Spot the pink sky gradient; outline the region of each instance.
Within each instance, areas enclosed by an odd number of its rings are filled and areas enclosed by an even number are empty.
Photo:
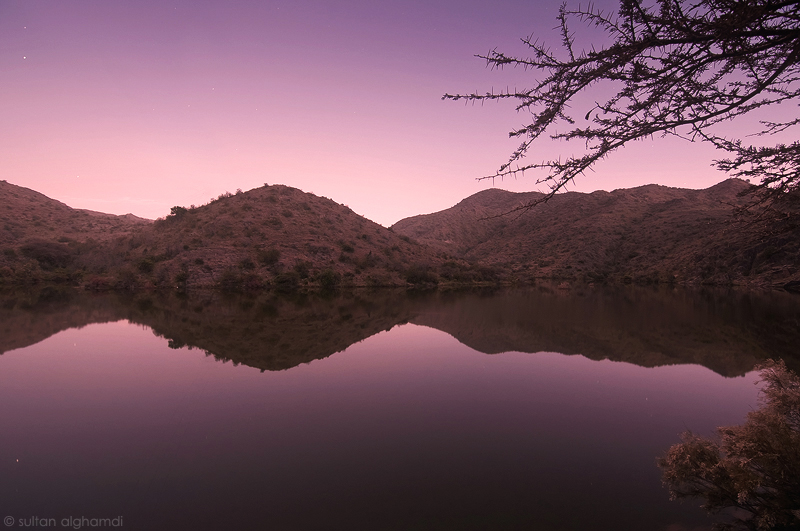
[[[11,1],[0,2],[0,179],[41,192],[74,207],[153,218],[167,215],[172,205],[203,204],[223,192],[281,183],[332,199],[385,226],[404,217],[443,209],[492,184],[475,178],[493,173],[517,145],[506,132],[526,122],[509,104],[470,106],[441,100],[441,94],[524,86],[530,74],[515,71],[493,72],[472,55],[494,48],[524,54],[519,38],[534,33],[557,46],[560,36],[552,30],[560,0],[541,2],[478,2],[256,1],[224,2],[184,1]],[[611,190],[651,183],[703,189],[727,177],[709,166],[716,153],[709,146],[659,138],[621,150],[575,183],[574,191]],[[538,190],[531,175],[493,184],[513,191]],[[536,161],[572,149],[569,145],[543,143],[529,156]]]

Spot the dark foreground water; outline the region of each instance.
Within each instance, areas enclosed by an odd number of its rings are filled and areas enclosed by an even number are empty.
[[[466,294],[346,293],[326,297],[226,296],[216,293],[92,297],[68,292],[10,293],[0,300],[0,488],[0,511],[7,528],[161,529],[397,529],[708,530],[714,521],[693,503],[670,502],[654,461],[687,429],[709,435],[717,425],[737,424],[758,405],[755,364],[769,356],[782,356],[796,369],[800,298],[791,295],[657,291],[634,289],[567,291],[545,290]]]

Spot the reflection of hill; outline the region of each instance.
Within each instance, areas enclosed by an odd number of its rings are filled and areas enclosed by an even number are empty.
[[[486,353],[551,351],[630,363],[646,367],[687,363],[700,364],[729,377],[749,372],[759,360],[782,355],[792,369],[800,368],[796,347],[800,336],[800,298],[783,293],[712,292],[670,291],[629,287],[565,292],[546,288],[500,292],[412,293],[400,290],[346,291],[329,296],[313,295],[282,296],[270,291],[252,295],[228,295],[211,290],[179,295],[173,292],[95,295],[77,291],[44,289],[36,293],[0,295],[0,353],[34,344],[64,329],[123,319],[149,326],[176,348],[187,346],[203,349],[219,360],[239,363],[264,370],[281,370],[329,356],[379,332],[408,321],[444,331],[474,349]]]
[[[404,291],[383,291],[366,293],[350,292],[323,297],[318,295],[282,297],[270,292],[251,297],[225,295],[219,292],[199,292],[185,299],[140,299],[130,317],[132,321],[150,326],[157,335],[167,338],[173,348],[179,348],[186,345],[200,348],[222,361],[228,360],[264,370],[282,370],[315,360],[325,358],[373,335],[408,320],[411,315],[409,300]]]
[[[22,292],[5,292],[0,295],[0,354],[8,351],[33,345],[59,332],[72,328],[80,328],[89,324],[115,321],[124,318],[124,309],[115,298],[107,295],[96,295],[69,289],[61,289],[45,288],[41,290]]]
[[[775,356],[786,356],[788,364],[797,366],[795,345],[800,336],[800,305],[796,297],[781,293],[721,293],[653,290],[628,287],[616,290],[589,290],[579,293],[546,290],[512,291],[487,297],[468,295],[422,309],[412,322],[445,331],[472,348],[489,354],[507,351],[537,352],[546,351],[583,355],[591,359],[609,359],[648,367],[676,364],[701,364],[725,376],[741,375],[751,370],[758,361]]]

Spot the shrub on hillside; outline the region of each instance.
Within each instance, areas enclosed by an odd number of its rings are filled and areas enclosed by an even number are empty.
[[[276,275],[274,282],[275,288],[280,291],[291,291],[295,289],[299,286],[300,276],[296,271],[288,271]]]
[[[257,256],[258,261],[262,264],[268,266],[276,264],[280,258],[281,252],[277,249],[273,248],[271,249],[263,250],[259,250]]]
[[[409,267],[404,273],[404,277],[409,284],[438,284],[439,279],[435,272],[431,270],[430,266],[423,264],[416,264]]]
[[[293,270],[298,274],[301,279],[305,279],[309,277],[310,273],[310,268],[311,264],[306,261],[299,261],[294,265]]]
[[[134,271],[127,267],[118,271],[115,286],[117,289],[132,290],[140,289],[141,285],[138,276]]]
[[[316,280],[322,288],[327,289],[331,289],[337,287],[341,282],[341,275],[337,272],[331,269],[326,269],[317,275]]]
[[[23,255],[37,261],[42,269],[47,270],[52,270],[56,268],[66,268],[72,261],[73,257],[70,248],[66,245],[53,242],[40,241],[28,242],[20,248]]]
[[[155,266],[155,261],[152,257],[143,258],[138,262],[137,267],[138,270],[143,273],[148,274],[152,273]]]
[[[167,216],[166,220],[177,220],[181,219],[188,213],[188,209],[184,207],[178,206],[173,206],[170,211],[170,215]]]
[[[225,291],[238,291],[242,289],[243,283],[243,279],[239,272],[231,268],[228,268],[222,272],[217,282],[217,287]]]
[[[246,259],[241,260],[239,264],[239,267],[244,270],[251,270],[255,269],[256,266],[254,262],[249,258],[244,258]]]
[[[96,275],[92,275],[88,280],[85,285],[85,289],[95,291],[103,291],[112,290],[114,282],[112,278],[104,276]]]

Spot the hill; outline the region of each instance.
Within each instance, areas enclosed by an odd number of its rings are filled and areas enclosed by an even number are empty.
[[[487,268],[473,269],[466,261],[452,259],[360,216],[344,205],[280,184],[232,194],[226,192],[204,206],[174,207],[168,217],[154,221],[73,209],[40,193],[2,182],[0,204],[6,225],[0,241],[0,283],[14,284],[50,281],[82,285],[90,289],[184,288],[215,287],[232,290],[268,287],[290,290],[301,287],[433,285],[443,279],[482,280]]]
[[[731,179],[704,190],[691,190],[652,185],[606,192],[560,194],[521,215],[497,217],[519,205],[542,196],[537,193],[515,193],[493,189],[477,193],[449,209],[437,213],[403,219],[392,226],[393,230],[439,250],[467,260],[509,269],[520,279],[548,278],[596,281],[618,281],[777,285],[800,279],[800,253],[798,232],[770,237],[749,226],[733,222],[733,207],[745,204],[739,194],[749,186],[745,181]]]
[[[121,216],[73,208],[33,190],[11,184],[4,180],[0,182],[0,246],[8,248],[26,242],[40,240],[66,242],[84,242],[89,239],[104,241],[127,234],[140,227],[149,225],[152,221],[129,214]]]
[[[146,282],[156,285],[180,284],[189,287],[216,286],[225,288],[254,287],[269,285],[288,289],[305,285],[400,285],[438,279],[433,271],[447,260],[442,255],[391,231],[355,213],[349,208],[334,201],[282,185],[265,186],[247,192],[227,193],[206,205],[191,208],[175,207],[171,215],[114,242],[114,254],[122,256],[131,267],[130,273],[146,277]]]
[[[334,201],[282,185],[266,186],[245,192],[225,193],[203,206],[174,207],[168,217],[154,221],[74,209],[37,192],[0,181],[0,284],[25,284],[52,281],[98,289],[180,288],[213,287],[233,290],[269,287],[284,289],[350,286],[466,285],[505,282],[528,282],[543,278],[561,281],[738,284],[779,287],[800,279],[800,235],[797,230],[771,235],[732,221],[732,209],[744,201],[738,194],[749,186],[741,180],[728,180],[706,190],[688,190],[652,185],[610,192],[561,194],[518,217],[499,216],[521,203],[542,196],[536,193],[514,193],[492,189],[475,194],[446,211],[402,220],[388,230]]]

